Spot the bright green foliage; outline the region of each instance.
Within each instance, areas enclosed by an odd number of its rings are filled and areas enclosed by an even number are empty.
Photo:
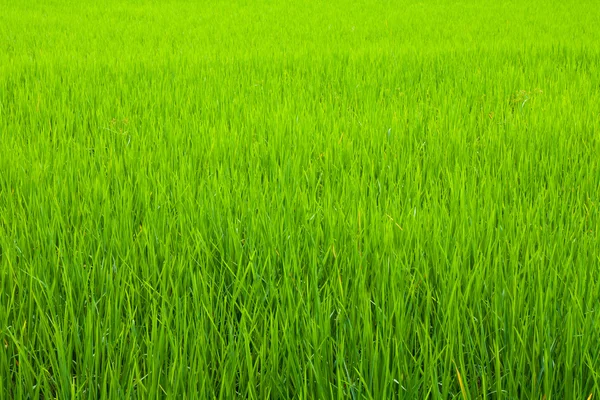
[[[596,1],[340,1],[108,1],[0,1],[0,398],[347,399],[583,399],[600,397],[600,9]]]

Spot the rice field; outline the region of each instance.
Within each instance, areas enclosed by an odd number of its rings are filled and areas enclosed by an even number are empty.
[[[600,395],[600,8],[595,1],[355,1],[150,1],[0,0],[0,398],[9,399],[469,399],[597,399]]]

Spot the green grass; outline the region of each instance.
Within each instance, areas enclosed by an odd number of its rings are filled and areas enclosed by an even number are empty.
[[[219,2],[151,1],[45,2],[0,0],[0,398],[129,398],[568,399],[600,397],[600,12],[595,1],[428,1],[419,3],[364,0],[356,2]]]

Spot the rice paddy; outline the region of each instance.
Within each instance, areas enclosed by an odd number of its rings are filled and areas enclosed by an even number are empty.
[[[13,1],[0,0],[0,398],[345,399],[591,399],[600,396],[600,11],[593,1],[532,2],[335,0],[331,2],[221,1]]]

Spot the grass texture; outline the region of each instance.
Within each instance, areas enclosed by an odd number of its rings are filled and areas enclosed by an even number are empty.
[[[345,399],[584,399],[600,397],[600,10],[595,1],[333,1],[136,1],[0,1],[0,398]]]

